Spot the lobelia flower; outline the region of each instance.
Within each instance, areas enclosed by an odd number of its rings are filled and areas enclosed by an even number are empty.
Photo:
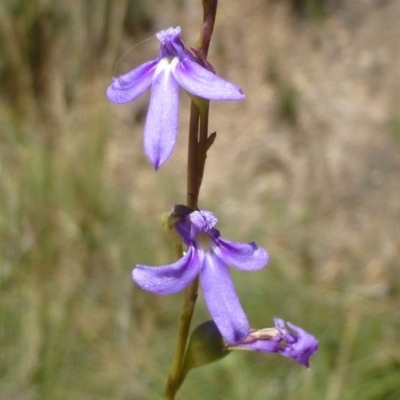
[[[186,254],[179,260],[173,264],[157,267],[137,265],[132,274],[134,281],[145,290],[158,294],[170,294],[178,292],[184,288],[199,274],[204,297],[209,311],[221,334],[228,343],[233,344],[246,338],[249,331],[249,325],[234,288],[227,265],[238,269],[251,271],[260,269],[268,262],[268,253],[253,242],[249,243],[232,242],[222,238],[219,231],[213,227],[217,222],[216,218],[210,211],[194,211],[176,223],[175,228],[188,248]]]
[[[225,101],[235,101],[245,99],[242,90],[235,85],[220,78],[212,72],[198,64],[195,57],[186,49],[180,38],[181,34],[181,27],[171,28],[159,32],[155,35],[161,44],[158,58],[141,65],[129,72],[117,78],[113,78],[112,82],[107,91],[107,95],[110,101],[116,103],[127,103],[133,101],[145,92],[152,85],[149,108],[144,129],[144,152],[157,170],[170,156],[174,148],[178,129],[179,109],[179,86],[194,95],[208,100]]]
[[[264,352],[274,353],[278,353],[283,356],[292,358],[309,369],[309,357],[318,350],[318,340],[312,335],[301,328],[294,325],[289,322],[287,324],[294,333],[292,333],[285,327],[285,323],[282,319],[274,318],[275,328],[269,328],[258,330],[252,330],[244,341],[238,344],[234,347],[230,347],[230,350],[239,349],[245,349]]]

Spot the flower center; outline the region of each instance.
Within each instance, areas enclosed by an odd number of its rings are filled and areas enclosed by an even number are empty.
[[[199,248],[200,248],[205,252],[210,253],[214,244],[214,243],[210,236],[207,234],[203,232],[201,232],[198,236],[196,240],[196,242]]]

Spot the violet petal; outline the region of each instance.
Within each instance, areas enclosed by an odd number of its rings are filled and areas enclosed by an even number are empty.
[[[311,355],[315,353],[318,349],[318,342],[316,338],[312,335],[304,330],[288,322],[287,324],[296,334],[296,336],[290,335],[292,340],[287,339],[287,342],[285,350],[280,352],[281,355],[295,359],[299,364],[303,365],[307,368],[309,368],[309,359]]]
[[[199,257],[196,250],[192,247],[190,247],[186,255],[176,262],[172,264],[163,266],[156,267],[141,265],[137,265],[132,274],[133,280],[143,289],[156,294],[170,294],[178,292],[187,286],[196,276],[199,272],[200,268],[200,264]]]
[[[206,99],[218,101],[234,101],[241,100],[245,98],[241,89],[237,86],[221,78],[197,64],[197,63],[187,58],[176,64],[176,67],[172,69],[172,72],[181,86],[190,93]]]
[[[179,110],[179,86],[171,72],[171,64],[166,58],[160,61],[154,74],[151,91],[151,97],[144,130],[144,149],[147,156],[157,170],[170,156],[175,146],[178,128]]]
[[[201,210],[199,211],[195,211],[191,213],[189,217],[191,224],[190,239],[194,241],[198,236],[202,232],[209,232],[215,225],[218,221],[214,214],[209,211],[205,210]]]
[[[257,246],[256,242],[247,243],[233,242],[218,237],[217,243],[223,259],[228,265],[241,270],[259,270],[267,264],[269,256],[266,250]]]
[[[274,318],[275,326],[279,333],[277,336],[270,339],[262,339],[249,343],[238,344],[238,348],[244,348],[256,351],[274,353],[278,353],[283,356],[292,358],[300,364],[308,368],[309,366],[309,359],[318,349],[318,341],[314,336],[302,329],[288,322],[287,324],[295,333],[293,334],[287,329],[283,320],[279,318]]]
[[[172,27],[165,30],[161,31],[156,34],[157,39],[161,42],[159,58],[170,58],[179,57],[181,60],[189,56],[187,51],[183,43],[180,38],[181,34],[181,27],[172,28]]]
[[[245,339],[249,330],[249,326],[247,318],[242,308],[233,285],[227,266],[217,257],[212,253],[204,253],[204,259],[200,274],[202,289],[208,309],[221,334],[228,343],[233,344]]]
[[[111,102],[121,104],[131,102],[144,93],[147,89],[151,85],[154,73],[158,63],[158,60],[153,60],[143,64],[132,70],[126,74],[122,75],[117,78],[113,78],[112,83],[107,90],[107,97]]]
[[[283,349],[281,345],[280,345],[279,341],[272,339],[270,340],[258,340],[252,343],[246,344],[241,344],[237,347],[250,349],[256,351],[274,353],[278,352]]]

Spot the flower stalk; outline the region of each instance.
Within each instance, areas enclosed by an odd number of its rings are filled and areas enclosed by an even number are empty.
[[[187,182],[187,206],[194,210],[198,209],[198,201],[203,174],[206,160],[208,132],[209,101],[198,99],[203,106],[200,110],[199,103],[191,100],[189,131]],[[199,280],[199,275],[184,289],[184,297],[182,309],[179,320],[178,336],[165,390],[163,400],[174,400],[176,394],[186,375],[182,370],[186,347],[192,318],[198,294]],[[217,8],[218,0],[203,0],[203,27],[196,47],[206,60],[215,21]]]
[[[198,208],[199,185],[198,184],[198,142],[199,122],[199,118],[200,112],[198,107],[194,101],[191,101],[189,131],[188,153],[187,176],[187,206],[194,210]]]

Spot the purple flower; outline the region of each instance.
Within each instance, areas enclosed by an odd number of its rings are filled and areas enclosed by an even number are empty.
[[[309,369],[309,357],[318,350],[318,341],[314,336],[302,329],[288,322],[287,324],[294,333],[292,333],[286,328],[283,320],[278,318],[274,318],[275,328],[268,328],[259,330],[251,331],[246,339],[241,343],[237,344],[236,348],[241,349],[248,349],[256,351],[275,353],[279,353],[283,356],[292,358]],[[236,349],[233,346],[232,350]]]
[[[169,294],[177,292],[184,288],[199,274],[205,301],[211,315],[221,334],[227,342],[233,344],[246,338],[249,331],[249,326],[247,318],[241,306],[233,285],[227,265],[243,270],[257,270],[263,267],[268,261],[268,253],[253,242],[249,243],[241,243],[228,241],[220,237],[219,231],[213,227],[218,221],[210,211],[194,211],[175,224],[175,229],[183,239],[188,248],[186,254],[179,260],[173,264],[157,267],[137,265],[132,275],[136,283],[145,290],[158,294]]]
[[[118,78],[114,78],[107,91],[107,95],[110,101],[116,103],[125,103],[135,100],[152,85],[149,109],[144,130],[144,149],[148,158],[157,169],[169,158],[174,148],[178,129],[179,109],[179,85],[193,95],[210,100],[223,101],[233,101],[245,99],[242,90],[235,85],[220,78],[213,73],[198,64],[195,58],[185,47],[180,39],[181,31],[180,27],[166,29],[155,35],[161,43],[159,55],[156,59],[145,63]]]

